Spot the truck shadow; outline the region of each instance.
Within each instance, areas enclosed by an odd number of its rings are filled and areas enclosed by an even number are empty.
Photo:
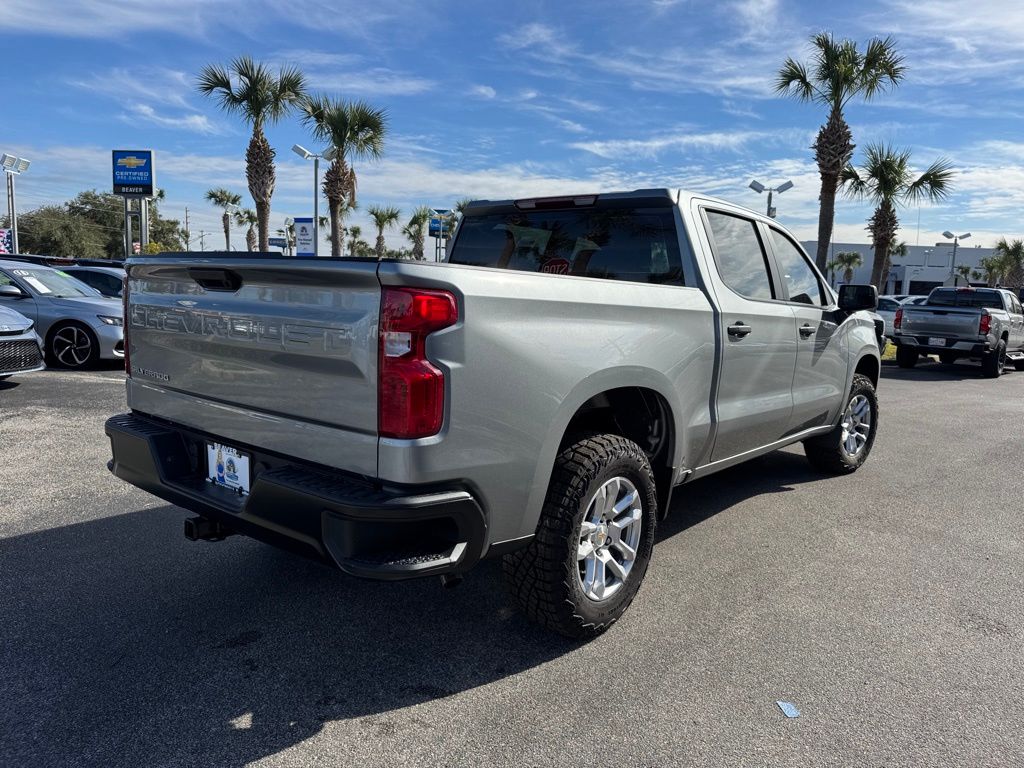
[[[334,721],[351,720],[367,741],[403,733],[415,740],[430,726],[405,708],[466,691],[532,668],[578,649],[579,645],[537,628],[513,611],[506,600],[498,561],[481,563],[458,589],[444,590],[436,580],[389,583],[363,582],[239,536],[218,544],[192,544],[181,539],[182,509],[165,506],[0,540],[0,580],[8,587],[0,597],[0,686],[6,705],[0,713],[0,762],[12,765],[244,765],[303,742]],[[754,494],[778,492],[817,478],[800,455],[777,453],[680,489],[659,538],[669,538]]]
[[[984,378],[980,364],[967,361],[948,364],[931,361],[921,361],[914,368],[903,369],[893,365],[883,365],[881,369],[881,378],[888,379],[910,381],[941,381],[945,380],[954,381],[980,379]]]

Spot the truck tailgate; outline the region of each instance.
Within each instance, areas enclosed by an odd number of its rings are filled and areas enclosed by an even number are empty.
[[[129,264],[128,332],[130,343],[129,401],[136,410],[182,422],[223,438],[366,472],[376,470],[377,401],[377,330],[380,296],[376,262],[309,261],[280,258],[155,258],[140,259]],[[354,438],[346,444],[340,431],[348,432]]]
[[[903,317],[900,331],[904,335],[946,337],[954,337],[966,339],[973,339],[979,337],[979,322],[982,309],[976,308],[914,306],[916,307],[903,307]]]

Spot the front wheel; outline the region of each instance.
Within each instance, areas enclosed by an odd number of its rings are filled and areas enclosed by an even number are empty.
[[[828,434],[804,441],[805,454],[814,468],[829,474],[846,474],[854,472],[865,462],[872,448],[878,425],[879,408],[874,386],[871,380],[864,375],[856,374],[853,379],[849,397],[837,427]]]
[[[654,479],[648,459],[638,445],[618,435],[606,434],[583,439],[565,448],[557,458],[535,537],[528,547],[505,556],[504,567],[505,579],[515,601],[531,620],[571,638],[591,638],[601,633],[621,617],[633,600],[646,573],[652,552],[657,518],[657,503]]]
[[[74,323],[65,323],[53,329],[49,335],[47,347],[48,362],[52,365],[70,369],[84,369],[92,366],[99,360],[99,344],[94,334],[87,328]]]

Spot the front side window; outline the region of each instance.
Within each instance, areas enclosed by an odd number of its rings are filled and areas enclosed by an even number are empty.
[[[462,221],[448,261],[455,264],[650,283],[683,285],[683,272],[672,208],[609,208],[582,210],[519,210],[466,216]]]
[[[820,306],[823,302],[821,287],[816,275],[802,252],[789,238],[777,230],[771,229],[771,235],[776,257],[789,297],[789,301]]]
[[[733,215],[707,210],[706,215],[713,242],[715,258],[722,280],[733,290],[745,297],[757,299],[773,299],[774,293],[766,259],[754,221]]]

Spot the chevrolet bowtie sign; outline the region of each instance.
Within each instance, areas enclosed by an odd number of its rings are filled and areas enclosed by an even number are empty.
[[[152,150],[113,150],[112,154],[113,164],[113,192],[120,195],[144,197],[152,197],[155,193],[155,173],[153,165],[154,158]]]

